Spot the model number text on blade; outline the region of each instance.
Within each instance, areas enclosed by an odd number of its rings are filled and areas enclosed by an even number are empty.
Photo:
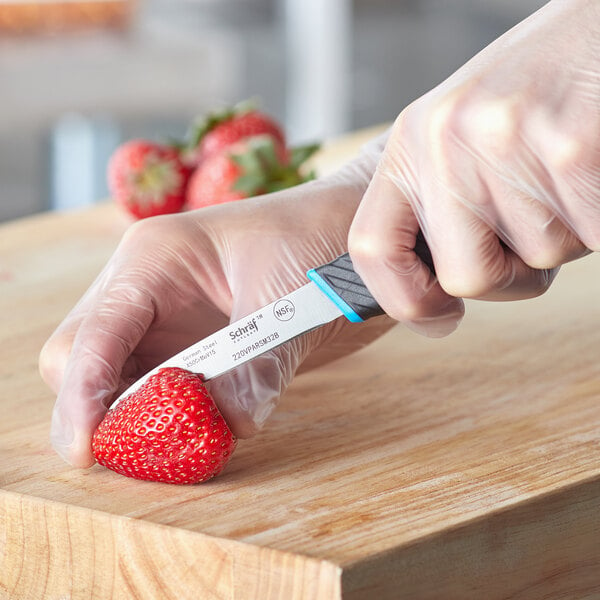
[[[258,340],[255,342],[232,354],[233,361],[238,361],[251,354],[255,352],[266,345],[270,344],[279,339],[279,332],[274,332],[274,333]]]

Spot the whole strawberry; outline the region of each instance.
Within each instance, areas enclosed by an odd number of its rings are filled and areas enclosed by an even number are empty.
[[[118,147],[111,157],[107,170],[108,186],[114,200],[134,217],[139,219],[157,215],[178,212],[182,209],[185,201],[185,191],[191,170],[182,162],[179,151],[173,147],[145,140],[135,139],[127,142]]]
[[[311,172],[305,174],[302,169],[304,163],[318,148],[317,144],[288,150],[276,139],[267,134],[246,138],[228,147],[222,152],[212,154],[203,160],[191,176],[186,193],[186,208],[195,209],[242,199],[291,187],[315,177]]]
[[[113,409],[109,410],[93,435],[92,448],[97,462],[120,474],[139,479],[180,484],[189,484],[203,482],[219,474],[228,462],[236,446],[236,440],[203,383],[201,376],[179,368],[164,368],[148,379],[140,389],[124,399]]]
[[[284,130],[275,119],[268,115],[257,110],[247,103],[243,103],[238,106],[211,113],[194,124],[188,136],[187,149],[184,153],[188,164],[192,166],[196,166],[209,157],[218,154],[245,138],[261,135],[270,135],[281,147],[286,145]]]

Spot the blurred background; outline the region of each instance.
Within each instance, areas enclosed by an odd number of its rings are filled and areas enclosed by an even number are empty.
[[[157,140],[182,136],[195,115],[252,97],[259,99],[261,108],[283,122],[292,143],[329,139],[356,129],[391,121],[406,105],[442,80],[484,46],[545,3],[538,0],[123,0],[52,1],[0,0],[0,222],[42,211],[82,206],[107,198],[105,171],[109,154],[124,139],[143,137]]]

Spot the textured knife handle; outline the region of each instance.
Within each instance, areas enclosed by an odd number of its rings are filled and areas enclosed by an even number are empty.
[[[308,276],[340,307],[348,319],[355,322],[359,322],[385,313],[372,296],[360,277],[354,270],[352,262],[348,253],[347,253],[326,264],[308,272]],[[419,232],[414,249],[419,258],[435,273],[432,257],[428,246],[421,232]]]

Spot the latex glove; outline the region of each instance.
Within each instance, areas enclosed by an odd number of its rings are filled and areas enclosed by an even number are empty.
[[[91,436],[112,401],[128,384],[170,356],[234,320],[257,309],[306,282],[305,270],[327,262],[346,251],[348,228],[377,161],[372,147],[364,156],[334,176],[275,194],[190,212],[139,221],[129,229],[102,273],[44,346],[39,362],[43,378],[58,394],[51,427],[51,440],[56,450],[70,463],[79,467],[92,466]],[[383,316],[356,326],[341,319],[264,355],[209,383],[211,393],[236,436],[249,437],[261,428],[302,362],[319,365],[358,349],[393,326],[393,320]]]
[[[563,263],[600,249],[600,3],[594,0],[564,1],[555,0],[497,40],[439,86],[406,108],[396,121],[379,164],[352,225],[348,245],[355,268],[386,312],[400,321],[413,320],[414,328],[426,333],[439,332],[452,296],[496,300],[527,299],[545,292]],[[411,251],[419,226],[429,244],[436,268],[437,280]]]

